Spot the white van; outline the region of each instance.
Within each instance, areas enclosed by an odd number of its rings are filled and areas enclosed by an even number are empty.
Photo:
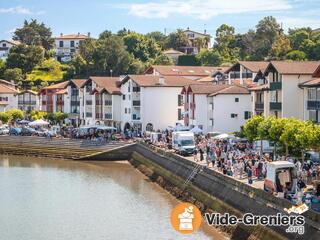
[[[180,131],[176,132],[173,132],[172,135],[172,145],[173,149],[181,155],[188,155],[193,153],[195,147],[194,134],[193,132],[187,131]]]
[[[267,171],[267,175],[264,181],[264,190],[272,193],[277,191],[277,181],[282,186],[287,185],[289,192],[295,192],[296,183],[297,179],[296,169],[294,164],[290,162],[286,161],[274,161],[276,162],[271,162],[267,163],[266,169]]]

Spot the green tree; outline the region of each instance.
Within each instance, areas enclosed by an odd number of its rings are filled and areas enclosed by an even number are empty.
[[[153,64],[158,65],[174,65],[173,61],[168,56],[164,54],[161,54],[159,55],[154,59]]]
[[[99,34],[99,39],[103,39],[111,37],[113,35],[111,31],[107,30],[103,31],[103,32]]]
[[[44,59],[44,50],[42,47],[38,46],[31,46],[33,45],[28,46],[24,44],[19,44],[19,45],[12,47],[9,52],[8,56],[6,60],[6,64],[7,68],[19,68],[21,69],[23,74],[31,72],[35,66],[40,64]]]
[[[264,121],[264,119],[263,117],[259,115],[256,115],[252,117],[252,118],[247,121],[246,122],[243,128],[243,131],[247,139],[251,141],[258,140],[259,140],[259,136],[258,131],[259,124]]]
[[[146,34],[146,37],[149,38],[153,38],[158,44],[161,48],[162,49],[164,49],[165,44],[167,37],[163,33],[159,31],[154,31],[156,32],[151,32]]]
[[[223,59],[219,53],[216,49],[202,49],[197,56],[198,61],[204,66],[219,66],[223,63]]]
[[[9,121],[10,117],[8,113],[6,112],[0,112],[0,120],[2,123],[3,124],[7,123]]]
[[[180,29],[177,29],[177,31],[169,34],[166,41],[165,46],[166,49],[168,49],[172,48],[176,50],[181,50],[181,47],[187,46],[189,43],[189,41],[184,31]]]
[[[239,56],[237,54],[238,50],[234,51],[236,50],[231,46],[235,44],[236,37],[235,39],[235,28],[226,24],[222,24],[216,31],[216,35],[215,39],[216,43],[215,42],[215,47],[219,52],[225,63],[226,62],[232,62],[238,59]]]
[[[14,40],[17,40],[27,45],[38,45],[43,47],[44,49],[49,50],[52,46],[54,41],[52,37],[52,33],[50,28],[46,27],[44,23],[38,23],[36,19],[32,19],[29,23],[26,19],[22,28],[19,28],[15,30],[13,37]]]
[[[32,81],[40,80],[45,81],[58,81],[63,79],[64,73],[62,70],[62,66],[60,62],[55,60],[56,59],[49,59],[42,62],[34,68],[34,70],[29,74],[27,74],[27,80]]]
[[[88,39],[84,39],[86,40],[80,42],[79,47],[79,56],[80,54],[81,58],[76,59],[81,62],[85,68],[85,72],[87,77],[89,76],[92,71],[93,73],[92,69],[94,65],[94,56],[96,52],[98,47],[98,42],[94,39],[90,38]],[[102,41],[106,39],[101,40]]]
[[[6,69],[4,72],[3,77],[4,79],[9,81],[12,80],[16,82],[22,81],[24,77],[23,78],[22,70],[19,68],[14,68],[12,69]]]
[[[296,135],[297,129],[298,129],[302,126],[301,121],[291,118],[293,119],[282,119],[283,122],[284,120],[284,127],[281,135],[279,139],[284,144],[285,148],[285,156],[288,156],[289,154],[289,148],[291,147],[295,148],[299,148],[298,141],[297,143]]]
[[[24,117],[24,112],[22,110],[16,109],[10,109],[5,112],[9,115],[9,119],[12,121],[15,121],[21,119],[25,118]]]
[[[34,122],[34,120],[45,119],[47,114],[47,113],[42,111],[36,110],[32,110],[30,113],[30,117]]]
[[[6,66],[4,61],[1,59],[0,60],[0,77],[2,77],[4,73],[5,69],[6,71]]]
[[[302,52],[304,51],[297,50],[294,50],[290,51],[290,52],[286,54],[286,59],[301,61],[303,61],[307,59],[306,53]]]
[[[283,34],[278,34],[277,38],[275,40],[272,45],[271,52],[271,58],[280,60],[285,58],[286,54],[290,51],[291,51],[290,40]]]

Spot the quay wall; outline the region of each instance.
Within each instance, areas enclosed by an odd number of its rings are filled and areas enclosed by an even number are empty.
[[[142,172],[174,195],[182,200],[192,202],[199,207],[202,212],[212,212],[229,213],[241,217],[244,213],[249,212],[255,215],[275,215],[278,213],[286,214],[283,209],[291,207],[290,202],[284,199],[277,198],[260,189],[256,189],[246,184],[227,176],[207,168],[202,168],[188,184],[184,184],[197,164],[187,160],[180,156],[143,143],[136,144],[135,150],[131,156],[130,162]],[[306,221],[304,235],[290,234],[285,231],[288,227],[265,227],[259,226],[251,227],[239,225],[222,229],[230,234],[233,239],[263,239],[267,240],[286,239],[319,239],[320,233],[320,215],[313,211],[308,211],[304,214]]]

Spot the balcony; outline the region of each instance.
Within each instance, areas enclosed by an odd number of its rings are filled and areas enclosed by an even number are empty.
[[[264,108],[264,103],[262,102],[256,102],[255,105],[255,110],[262,110],[263,112]]]
[[[134,114],[132,114],[132,119],[135,120],[140,120],[140,115]]]
[[[132,101],[133,106],[140,106],[141,105],[141,101]]]
[[[92,100],[86,100],[86,105],[92,105]]]
[[[277,90],[281,90],[282,88],[282,82],[270,82],[270,90],[272,91]]]
[[[96,100],[95,103],[97,106],[100,105],[98,106],[102,105],[102,101],[98,100]]]
[[[280,102],[270,102],[270,110],[281,110],[282,108],[282,103]]]
[[[105,106],[112,106],[112,100],[105,100]]]
[[[22,105],[36,105],[36,101],[25,101],[21,100],[17,102],[19,103],[17,104]]]
[[[308,100],[307,103],[307,109],[310,110],[320,110],[320,100]]]

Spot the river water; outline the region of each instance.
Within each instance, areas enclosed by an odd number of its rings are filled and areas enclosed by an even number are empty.
[[[150,182],[147,178],[125,161],[119,162],[90,163],[25,157],[9,156],[0,155],[0,239],[8,240],[109,240],[144,239],[148,240],[177,239],[226,239],[226,237],[211,227],[203,223],[198,232],[186,236],[174,231],[170,223],[170,213],[173,207],[180,202],[154,183]]]

